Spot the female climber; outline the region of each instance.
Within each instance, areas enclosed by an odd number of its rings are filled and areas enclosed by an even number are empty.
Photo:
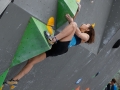
[[[6,82],[9,85],[17,85],[19,80],[24,76],[31,70],[34,65],[46,59],[47,57],[60,55],[66,53],[70,47],[78,45],[81,43],[86,43],[90,44],[94,42],[95,34],[94,27],[90,24],[83,24],[79,27],[78,27],[76,22],[74,22],[73,18],[68,14],[66,14],[66,17],[69,23],[69,25],[68,25],[58,34],[53,37],[54,36],[52,36],[47,32],[45,32],[45,35],[48,41],[52,46],[53,47],[49,50],[28,60],[27,64],[23,67],[23,68],[15,77],[10,80]]]

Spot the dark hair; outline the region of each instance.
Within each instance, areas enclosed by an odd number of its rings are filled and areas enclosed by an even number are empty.
[[[89,29],[89,31],[85,31],[85,33],[86,33],[90,36],[88,41],[85,43],[90,43],[88,44],[94,43],[95,39],[95,32],[93,26],[92,28],[92,24],[88,29]]]
[[[111,82],[116,83],[116,81],[114,77],[111,81]]]

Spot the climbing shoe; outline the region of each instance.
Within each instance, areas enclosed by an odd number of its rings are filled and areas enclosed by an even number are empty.
[[[12,79],[6,82],[8,85],[17,85],[18,84],[18,80],[14,80]]]
[[[46,38],[49,43],[49,44],[54,45],[52,44],[57,43],[57,41],[56,37],[50,35],[49,32],[45,31],[44,33]],[[53,41],[54,37],[56,41],[54,43]]]

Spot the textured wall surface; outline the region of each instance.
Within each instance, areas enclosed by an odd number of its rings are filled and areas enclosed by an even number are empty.
[[[57,0],[15,0],[14,3],[26,11],[32,15],[36,17],[45,23],[47,23],[47,20],[50,19],[48,18],[52,16],[55,17],[56,15],[57,10],[56,12],[57,8]]]
[[[78,21],[78,25],[81,25],[83,23],[96,23],[95,30],[96,35],[94,36],[96,36],[95,41],[95,43],[90,45],[85,44],[81,45],[90,51],[96,54],[97,54],[99,47],[103,32],[104,32],[105,25],[107,21],[107,17],[108,18],[111,7],[113,0],[93,0],[95,2],[93,3],[90,2],[91,0],[82,0],[81,5],[82,6],[81,11],[79,14],[78,19],[76,18],[77,23]]]
[[[93,0],[94,2],[95,3],[91,3],[90,0],[81,0],[81,10],[75,20],[77,22],[78,26],[79,26],[84,23],[96,23],[95,30],[95,35],[96,33],[95,38],[95,43],[90,45],[86,44],[83,44],[82,46],[89,50],[89,51],[95,53],[93,54],[97,54],[98,52],[99,47],[101,40],[104,30],[109,14],[112,4],[113,0]],[[61,31],[65,25],[57,30]]]
[[[96,39],[95,43],[91,45],[87,45],[83,44],[82,46],[89,50],[90,51],[96,54],[97,54],[99,47],[103,32],[104,32],[104,30],[111,7],[113,0],[94,0],[94,3],[91,3],[90,0],[81,0],[81,7],[82,5],[81,11],[78,15],[76,19],[76,21],[78,24],[78,26],[84,23],[96,23],[95,32],[96,30]],[[28,12],[42,21],[46,23],[49,17],[52,16],[56,17],[57,9],[57,0],[33,0],[35,1],[29,0],[15,0],[14,3],[19,6],[23,9]],[[60,31],[65,27],[63,24],[63,27],[59,28],[60,30]]]
[[[0,49],[0,74],[6,69],[8,68],[10,64],[15,53],[16,49],[18,46],[22,36],[27,24],[30,17],[30,14],[29,14],[17,6],[13,4],[10,4],[9,6],[2,17],[0,21],[0,42],[1,40]]]
[[[78,15],[76,19],[76,21],[79,25],[83,23],[96,23],[96,39],[95,44],[89,45],[82,45],[70,48],[68,52],[68,53],[65,54],[60,56],[54,57],[50,57],[46,59],[42,62],[34,66],[34,67],[26,76],[21,79],[19,83],[17,88],[14,90],[34,90],[32,89],[39,90],[71,90],[76,88],[80,85],[80,90],[84,90],[89,87],[90,89],[91,90],[102,90],[118,71],[120,68],[120,64],[119,60],[120,56],[120,48],[116,49],[112,49],[113,44],[117,41],[116,40],[120,38],[120,30],[116,30],[117,32],[111,37],[109,42],[107,42],[105,46],[101,49],[97,55],[96,53],[98,52],[99,46],[102,36],[102,35],[105,29],[105,25],[111,25],[112,27],[113,23],[109,24],[109,20],[108,16],[112,15],[108,13],[115,7],[117,11],[119,4],[119,0],[116,4],[116,2],[111,2],[114,0],[94,0],[94,3],[91,3],[90,0],[82,0],[81,4],[82,6],[81,10]],[[7,68],[8,68],[10,64],[19,42],[29,20],[30,16],[34,16],[46,23],[49,17],[52,16],[56,17],[56,14],[57,0],[24,0],[14,0],[14,4],[10,4],[4,14],[0,20],[0,43],[1,41],[0,48],[0,74]],[[7,80],[8,80],[15,76],[21,69],[26,63],[27,62],[25,62],[21,64],[12,68],[9,73],[6,79]],[[82,81],[77,85],[74,83],[80,78],[82,78]],[[97,72],[101,72],[100,73],[97,77],[93,78],[92,78]],[[8,90],[9,86],[5,86],[4,90]],[[57,30],[61,32],[61,30],[64,26],[63,26]],[[111,16],[112,21],[114,22],[112,18],[114,18],[114,14],[113,17]],[[120,19],[118,16],[116,20]],[[103,35],[104,36],[106,37],[108,35]],[[106,32],[105,33],[109,32],[109,30]],[[114,7],[111,5],[115,5]],[[119,22],[118,20],[117,23]]]
[[[12,0],[0,0],[0,16],[2,13],[11,1]]]
[[[119,59],[120,57],[120,48],[116,49],[113,49],[111,48],[115,42],[114,40],[118,39],[120,34],[120,30],[112,39],[103,49],[100,53],[96,56],[87,50],[82,47],[74,47],[69,50],[69,52],[63,55],[56,57],[47,58],[46,60],[38,64],[31,70],[29,74],[28,74],[22,79],[21,80],[16,90],[22,90],[20,89],[27,90],[34,90],[32,89],[41,90],[71,90],[77,88],[79,85],[81,88],[81,90],[84,90],[89,87],[90,89],[91,90],[102,90],[113,77],[116,74],[120,67],[119,65],[120,65]],[[8,79],[9,79],[15,75],[22,68],[25,63],[11,69],[11,70],[7,78]],[[80,78],[82,78],[82,81],[77,85],[74,83]],[[92,78],[97,72],[101,72],[100,73],[97,77],[93,78]],[[6,90],[9,88],[7,87],[4,89]],[[16,72],[14,71],[17,70]]]
[[[103,47],[105,45],[110,41],[111,37],[113,37],[115,34],[120,28],[120,1],[118,0],[114,0],[113,4],[112,5],[111,9],[107,22],[105,26],[104,32],[101,42],[99,50],[100,51]]]

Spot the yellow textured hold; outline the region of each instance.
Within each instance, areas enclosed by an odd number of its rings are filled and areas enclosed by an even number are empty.
[[[50,17],[47,23],[48,26],[54,26],[54,17]]]
[[[93,23],[92,25],[93,29],[95,27],[95,23]]]
[[[0,90],[3,90],[3,84],[0,88]]]
[[[53,28],[51,26],[47,26],[47,29],[51,36],[53,33]]]
[[[10,85],[10,90],[12,90],[17,86],[12,85],[11,87]]]
[[[47,23],[47,27],[48,31],[50,34],[51,36],[54,32],[52,26],[54,26],[54,17],[50,17]]]
[[[82,1],[80,0],[76,0],[77,3],[80,3]]]

